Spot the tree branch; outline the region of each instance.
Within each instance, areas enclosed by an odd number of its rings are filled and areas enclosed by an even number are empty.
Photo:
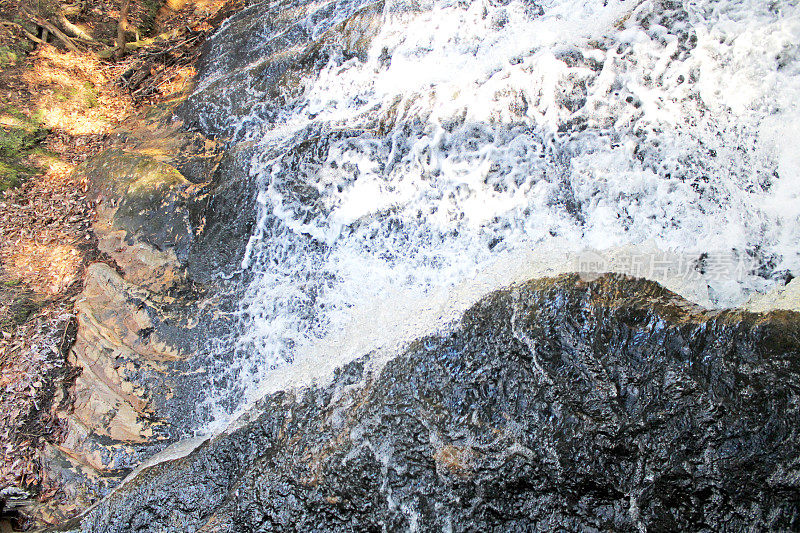
[[[163,33],[153,37],[131,42],[125,44],[126,48],[133,49],[137,49],[161,42],[170,40],[180,35],[185,28],[179,28]],[[115,55],[119,47],[120,46],[116,46],[97,53],[97,56],[102,59],[108,59]]]
[[[37,37],[29,32],[21,25],[17,23],[2,19],[4,20],[0,20],[0,24],[16,27],[22,32],[24,36],[33,41],[39,44],[45,45],[50,44],[45,41]]]
[[[130,4],[130,0],[123,0],[123,3],[118,24],[117,33],[117,40],[116,47],[114,51],[114,55],[117,59],[121,58],[125,51],[125,30],[127,27],[127,21]]]
[[[78,53],[80,53],[80,50],[71,39],[62,32],[55,26],[44,19],[24,9],[23,12],[38,25],[44,28],[54,35],[66,46],[68,50]]]
[[[73,24],[68,20],[63,12],[60,12],[58,16],[58,20],[65,32],[69,33],[73,38],[79,38],[83,40],[93,42],[97,42],[94,38],[79,27]]]

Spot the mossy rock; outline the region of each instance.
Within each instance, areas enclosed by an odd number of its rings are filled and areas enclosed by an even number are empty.
[[[194,239],[194,229],[198,223],[200,206],[198,202],[200,198],[199,190],[175,168],[150,156],[112,148],[92,159],[81,167],[80,171],[89,177],[93,194],[107,206],[115,206],[111,222],[113,230],[125,230],[129,241],[140,240],[162,251],[172,248],[180,261],[185,257]]]
[[[6,163],[0,159],[0,192],[19,186],[25,179],[38,174],[38,170],[36,168],[12,163]]]
[[[3,67],[14,64],[19,60],[20,56],[19,52],[8,46],[0,46],[0,67]]]
[[[13,66],[34,49],[33,43],[27,40],[19,40],[15,42],[6,43],[0,47],[0,68],[3,68]]]

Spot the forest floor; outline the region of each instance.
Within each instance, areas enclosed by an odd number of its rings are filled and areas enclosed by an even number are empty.
[[[104,150],[107,138],[122,121],[151,104],[186,94],[194,75],[194,65],[206,36],[246,0],[131,0],[125,42],[136,42],[120,57],[114,57],[122,0],[75,0],[71,3],[48,0],[0,0],[0,44],[0,72],[0,409],[5,414],[0,419],[0,531],[45,526],[21,512],[27,504],[65,497],[56,482],[47,479],[38,458],[42,446],[58,444],[62,432],[53,402],[54,391],[75,377],[65,358],[74,333],[73,307],[81,291],[84,269],[100,258],[91,226],[94,207],[86,195],[86,185],[72,171],[85,160]]]

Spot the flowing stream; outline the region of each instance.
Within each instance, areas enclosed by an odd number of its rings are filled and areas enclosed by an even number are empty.
[[[236,410],[270,390],[324,378],[334,367],[367,353],[394,353],[400,345],[452,323],[464,308],[489,291],[532,276],[575,270],[617,270],[655,278],[705,305],[732,307],[793,277],[800,267],[800,9],[794,1],[512,0],[389,0],[377,3],[351,1],[303,3],[292,25],[264,24],[263,41],[277,41],[301,27],[318,44],[311,67],[296,70],[277,94],[247,93],[248,113],[230,116],[223,128],[233,140],[253,146],[249,170],[258,183],[258,222],[240,265],[253,276],[241,302],[235,338],[219,339],[217,350],[234,350],[236,364],[219,363],[214,370],[217,381],[234,380],[237,392],[216,390],[202,407],[216,420],[206,429],[219,430]],[[210,76],[197,87],[200,92],[215,80]]]

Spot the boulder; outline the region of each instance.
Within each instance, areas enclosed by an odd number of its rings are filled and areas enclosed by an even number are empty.
[[[567,274],[558,278],[535,280],[490,294],[469,310],[454,330],[420,339],[387,363],[365,357],[339,369],[330,384],[271,394],[228,431],[204,443],[187,455],[146,467],[65,530],[90,532],[163,531],[501,530],[505,531],[790,530],[800,528],[800,451],[797,423],[800,406],[800,313],[790,312],[705,311],[652,282],[608,274],[589,282]]]

